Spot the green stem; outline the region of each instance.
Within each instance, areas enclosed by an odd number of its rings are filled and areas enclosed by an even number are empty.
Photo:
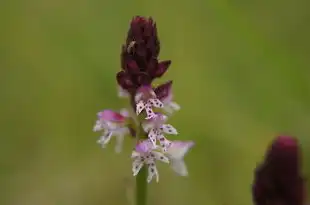
[[[147,169],[144,165],[139,172],[139,173],[136,177],[136,205],[146,205],[147,203]]]

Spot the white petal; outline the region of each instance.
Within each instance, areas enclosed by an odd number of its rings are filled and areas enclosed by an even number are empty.
[[[97,120],[95,126],[94,125],[93,131],[96,132],[102,130],[103,128],[102,124],[100,120]]]
[[[102,145],[103,149],[107,143],[109,143],[110,140],[112,135],[112,132],[106,131],[103,136],[101,136],[99,140],[98,139],[97,143]]]
[[[148,173],[147,182],[150,183],[153,177],[156,176],[156,182],[160,181],[159,180],[158,172],[156,167],[155,164],[156,163],[152,163],[148,164]]]
[[[157,152],[152,152],[152,153],[155,157],[155,159],[161,161],[165,163],[169,163],[169,161],[168,157],[166,157],[163,153]]]
[[[135,96],[135,102],[139,102],[141,99],[143,95],[143,93],[142,92],[138,92]]]
[[[154,113],[150,104],[146,104],[145,107],[146,112],[147,116],[146,119],[156,118],[154,117],[156,117],[156,114]]]
[[[142,123],[142,127],[145,132],[149,132],[152,128],[153,127],[153,123],[145,121]]]
[[[120,153],[121,152],[123,147],[124,135],[116,135],[116,140],[115,151],[116,153]]]
[[[170,101],[169,106],[176,111],[180,110],[180,106],[176,103],[175,102],[171,102]]]
[[[185,155],[194,144],[190,141],[185,142],[179,141],[173,141],[171,145],[169,147],[167,154],[170,159],[175,159],[179,160],[183,159]]]
[[[173,112],[173,110],[170,106],[166,105],[168,106],[164,106],[163,110],[167,113],[170,114],[174,113]]]
[[[138,152],[133,150],[131,156],[131,158],[136,158],[141,157],[141,154]]]
[[[161,129],[164,133],[171,134],[175,135],[179,133],[177,131],[172,125],[168,124],[165,124],[161,126]]]
[[[161,108],[163,108],[163,104],[159,99],[155,98],[156,99],[150,99],[148,100],[150,104],[154,107]]]
[[[154,146],[156,146],[156,141],[158,134],[156,130],[157,129],[151,129],[148,135],[148,137]]]
[[[136,105],[136,114],[138,115],[145,109],[145,105],[143,101],[139,101]]]
[[[122,98],[124,98],[129,97],[129,93],[125,90],[119,86],[118,89],[118,96]]]
[[[120,110],[120,114],[125,117],[129,117],[130,115],[129,111],[126,109],[124,108]]]
[[[171,160],[170,162],[172,168],[175,172],[181,176],[188,176],[188,173],[187,168],[183,160]]]
[[[140,171],[144,164],[143,163],[140,159],[138,159],[134,161],[132,165],[132,168],[133,176],[136,176],[139,172]]]

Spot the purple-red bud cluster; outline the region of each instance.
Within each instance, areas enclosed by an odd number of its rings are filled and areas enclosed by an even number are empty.
[[[150,85],[154,79],[162,76],[167,70],[171,63],[170,60],[159,62],[158,57],[160,50],[160,44],[157,33],[157,28],[155,23],[152,18],[146,18],[137,16],[132,19],[129,30],[127,35],[126,44],[122,46],[121,55],[121,66],[122,70],[118,72],[116,77],[118,83],[122,88],[130,93],[134,93],[140,87],[146,85]]]

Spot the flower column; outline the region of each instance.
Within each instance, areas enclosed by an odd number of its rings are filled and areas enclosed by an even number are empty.
[[[171,165],[174,171],[182,176],[187,176],[187,169],[183,160],[184,156],[193,145],[193,141],[184,142],[172,140],[168,140],[165,135],[178,135],[177,130],[171,125],[166,123],[169,117],[165,114],[170,114],[180,109],[180,106],[173,101],[173,97],[171,89],[172,85],[172,81],[167,82],[154,88],[152,82],[163,75],[171,64],[170,60],[159,62],[158,57],[160,49],[160,45],[155,22],[150,18],[146,18],[137,16],[133,18],[127,36],[126,44],[122,46],[121,59],[121,64],[122,70],[118,72],[116,77],[119,85],[119,96],[129,98],[131,112],[123,109],[119,112],[109,110],[105,110],[98,113],[98,119],[93,131],[103,131],[103,134],[98,141],[104,148],[113,135],[117,139],[116,151],[119,152],[122,146],[124,136],[130,134],[137,138],[137,142],[131,156],[133,160],[132,167],[133,176],[136,176],[136,205],[146,205],[147,184],[154,178],[159,182],[159,175],[156,166],[157,160]]]

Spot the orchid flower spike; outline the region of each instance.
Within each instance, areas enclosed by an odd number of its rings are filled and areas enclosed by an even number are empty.
[[[115,150],[117,153],[121,152],[122,147],[124,138],[124,136],[130,134],[130,131],[128,127],[126,127],[126,121],[129,116],[129,112],[125,109],[123,109],[119,112],[115,112],[111,110],[104,110],[100,112],[97,114],[98,118],[94,127],[93,131],[95,132],[99,131],[103,131],[103,134],[96,143],[100,144],[104,149],[106,146],[110,141],[112,136],[116,136],[116,143]]]

